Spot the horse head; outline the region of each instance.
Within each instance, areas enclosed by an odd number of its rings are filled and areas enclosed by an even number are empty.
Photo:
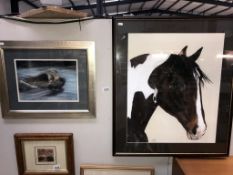
[[[203,48],[198,49],[193,55],[189,56],[186,55],[187,46],[181,50],[180,54],[171,54],[165,62],[159,66],[154,69],[150,75],[148,81],[149,86],[155,90],[154,95],[154,101],[164,109],[168,113],[176,118],[180,122],[187,132],[188,138],[194,140],[199,139],[205,134],[207,127],[205,119],[205,115],[202,102],[201,85],[203,85],[205,80],[209,80],[207,76],[202,71],[196,62],[200,55]]]

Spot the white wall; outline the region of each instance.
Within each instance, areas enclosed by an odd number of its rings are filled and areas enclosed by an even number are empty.
[[[58,25],[41,25],[29,24],[11,21],[0,20],[0,40],[75,40],[94,41],[96,45],[96,89],[97,111],[97,115],[95,119],[40,119],[3,119],[0,113],[0,175],[13,175],[17,174],[17,168],[13,136],[15,133],[22,132],[70,132],[74,134],[75,161],[76,175],[79,175],[79,165],[83,163],[119,164],[144,165],[148,165],[156,167],[156,175],[169,175],[171,166],[168,166],[172,159],[165,157],[161,158],[151,157],[147,158],[141,157],[112,157],[112,38],[111,20],[102,20],[94,20],[82,22],[82,29],[80,32],[78,23]],[[110,87],[109,91],[103,91],[103,87]]]
[[[10,14],[11,13],[10,4],[10,0],[0,0],[0,15]]]

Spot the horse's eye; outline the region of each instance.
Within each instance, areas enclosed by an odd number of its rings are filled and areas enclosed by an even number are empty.
[[[168,87],[169,89],[173,89],[174,87],[171,83]]]
[[[174,82],[170,84],[169,83],[168,88],[171,89],[179,91],[184,91],[186,88],[187,87],[183,84],[179,84]]]
[[[168,85],[168,88],[173,90],[178,88],[177,84],[173,83],[172,83]]]
[[[185,84],[184,84],[180,86],[180,91],[184,91],[186,88]]]

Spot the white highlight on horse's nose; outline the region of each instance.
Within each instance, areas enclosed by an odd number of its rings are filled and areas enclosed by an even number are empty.
[[[207,129],[206,125],[205,125],[201,127],[197,127],[195,137],[196,135],[197,139],[199,139],[205,134]]]
[[[204,135],[207,129],[206,125],[203,127],[198,127],[197,130],[197,134],[203,135],[203,133]]]
[[[196,133],[194,134],[191,132],[187,132],[187,137],[191,140],[197,140],[201,138],[206,132],[207,129],[206,124],[204,128],[198,127],[197,126]]]

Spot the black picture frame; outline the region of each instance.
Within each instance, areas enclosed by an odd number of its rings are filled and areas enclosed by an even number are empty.
[[[233,26],[232,19],[228,18],[184,18],[145,18],[123,17],[113,18],[113,156],[209,156],[228,156],[230,143],[232,119],[232,92],[233,62],[232,58],[233,44]],[[210,143],[200,142],[201,143],[171,142],[162,142],[156,143],[135,141],[134,143],[127,140],[127,129],[128,125],[127,118],[127,76],[128,70],[127,65],[128,59],[128,49],[129,45],[128,38],[129,34],[134,34],[136,33],[147,34],[160,33],[164,34],[167,33],[198,33],[196,34],[205,33],[224,33],[224,53],[222,57],[222,65],[220,75],[219,99],[218,103],[216,117],[217,117],[216,136],[215,141]],[[209,100],[216,100],[214,98]]]
[[[95,43],[91,41],[1,41],[0,54],[0,75],[1,88],[0,86],[1,98],[2,116],[5,118],[85,118],[95,117],[95,52],[94,54]]]

